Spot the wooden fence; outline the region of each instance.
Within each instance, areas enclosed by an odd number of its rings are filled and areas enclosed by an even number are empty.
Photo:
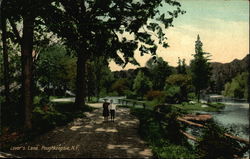
[[[141,106],[145,109],[146,109],[146,103],[142,101],[140,101],[129,99],[118,99],[118,103],[122,105],[128,106],[130,102],[134,108],[136,105],[140,105]]]

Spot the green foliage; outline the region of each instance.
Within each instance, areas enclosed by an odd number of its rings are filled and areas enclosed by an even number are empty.
[[[102,90],[102,96],[108,92],[112,90],[110,90],[111,85],[114,81],[114,78],[109,67],[108,66],[108,62],[105,58],[101,56],[102,57],[97,57],[93,58],[87,62],[87,70],[86,74],[87,78],[87,89],[88,89],[87,93],[89,97],[92,96],[94,96],[99,97]],[[105,91],[107,92],[104,92]]]
[[[15,92],[19,87],[20,83],[21,85],[21,80],[20,76],[21,72],[21,62],[20,60],[21,58],[19,54],[20,50],[19,50],[18,46],[9,40],[7,40],[8,50],[7,49],[8,53],[9,71],[8,69],[9,80],[8,78],[10,85],[10,98],[15,101],[16,99]],[[1,65],[0,74],[0,81],[1,93],[4,93],[3,88],[4,90],[4,71],[3,67],[4,67],[3,59],[3,55],[1,54],[0,59],[0,67]],[[2,49],[0,45],[0,52],[2,53]],[[15,97],[15,98],[11,98],[14,97]]]
[[[188,146],[184,144],[176,144],[169,140],[174,136],[167,136],[171,134],[171,133],[176,137],[176,133],[177,134],[175,130],[178,129],[178,126],[171,130],[171,129],[173,125],[171,124],[177,123],[167,120],[165,120],[167,124],[163,128],[161,125],[163,124],[159,122],[159,115],[155,114],[153,110],[144,109],[140,109],[136,108],[137,109],[131,109],[131,113],[139,118],[140,122],[139,131],[140,136],[148,142],[153,151],[154,157],[157,158],[164,158],[168,159],[169,158],[173,159],[182,158],[196,158],[196,156],[194,150],[192,150],[192,146],[190,145]],[[174,114],[170,115],[172,113],[170,112],[167,113],[171,113],[167,116],[172,119],[173,115]],[[173,137],[174,140],[179,138],[174,138]]]
[[[57,35],[56,39],[60,38],[67,47],[68,50],[73,50],[77,55],[78,60],[77,65],[77,82],[80,86],[74,87],[71,81],[73,81],[76,73],[73,69],[74,67],[73,63],[76,63],[75,59],[65,64],[68,58],[54,59],[51,63],[49,59],[38,67],[36,79],[29,75],[27,81],[38,81],[37,85],[41,86],[45,88],[46,93],[55,95],[54,91],[58,91],[58,94],[64,93],[66,89],[77,89],[76,101],[76,105],[81,105],[84,100],[83,86],[85,85],[85,74],[83,68],[87,61],[93,57],[104,56],[106,60],[109,58],[114,59],[116,63],[125,66],[127,63],[138,64],[134,57],[134,52],[137,48],[142,54],[149,53],[154,56],[157,50],[157,46],[161,44],[164,48],[168,46],[165,35],[164,30],[172,26],[173,19],[177,18],[179,14],[185,14],[180,8],[181,4],[173,0],[163,1],[153,1],[149,3],[142,1],[135,2],[130,0],[120,1],[113,0],[107,1],[95,1],[93,0],[72,2],[68,0],[51,1],[49,0],[38,0],[32,1],[14,0],[12,1],[4,1],[3,9],[8,19],[13,22],[13,29],[10,33],[15,41],[18,41],[22,47],[22,52],[25,58],[22,58],[23,64],[27,63],[27,70],[32,70],[31,58],[26,57],[28,52],[31,56],[32,48],[39,46],[45,46],[49,44],[50,38],[45,37],[48,30],[54,32],[51,34]],[[17,22],[23,23],[23,37],[20,37],[18,30],[14,32]],[[165,4],[173,7],[170,11],[163,13],[159,8]],[[24,94],[31,94],[30,97],[33,97],[33,92],[25,88]],[[126,33],[133,34],[132,39],[128,39],[125,35]],[[32,98],[28,98],[24,103],[31,103]],[[156,36],[156,40],[152,40],[152,32]],[[32,107],[27,104],[25,107]],[[24,54],[23,50],[28,51]],[[152,22],[148,25],[148,21]],[[31,113],[27,114],[27,118]]]
[[[165,80],[172,72],[171,68],[166,61],[165,61],[160,57],[154,57],[156,58],[152,58],[147,61],[146,66],[149,69],[150,73],[150,77],[149,77],[152,82],[154,91],[155,90],[163,90],[165,84]]]
[[[177,103],[181,101],[179,101],[180,97],[180,87],[178,86],[173,85],[171,86],[172,85],[167,85],[167,87],[166,85],[164,89],[165,93],[165,101],[168,103]]]
[[[0,96],[0,104],[4,103],[5,98],[3,97],[5,96]]]
[[[191,77],[189,75],[185,74],[172,74],[174,75],[170,75],[166,80],[166,87],[170,87],[171,89],[171,86],[179,87],[180,89],[179,95],[177,100],[180,102],[187,101],[188,99],[188,92],[190,92],[192,86],[191,85]],[[170,93],[171,96],[171,90],[168,90],[170,91],[166,91]]]
[[[141,54],[149,53],[155,56],[157,48],[157,45],[167,46],[164,30],[172,25],[173,19],[177,18],[179,14],[184,14],[185,12],[180,9],[180,3],[172,0],[166,1],[161,0],[159,1],[154,1],[149,3],[141,1],[136,2],[132,1],[117,1],[113,0],[107,1],[80,1],[76,3],[73,3],[69,1],[60,1],[60,3],[54,3],[46,10],[47,14],[42,15],[42,17],[49,28],[59,36],[65,39],[67,44],[71,49],[76,51],[78,55],[83,54],[86,58],[91,57],[104,56],[107,58],[112,58],[116,63],[124,66],[129,62],[133,64],[138,64],[134,57],[134,52],[138,47]],[[171,6],[174,8],[171,12],[169,11],[164,13],[158,9],[164,4]],[[134,35],[132,39],[125,38],[124,33],[129,33]],[[157,40],[152,40],[152,32],[156,34]],[[122,34],[122,39],[117,37]],[[50,16],[52,12],[54,16]],[[118,55],[118,52],[123,53]],[[150,24],[147,23],[151,20]],[[120,57],[121,54],[123,58]]]
[[[197,157],[194,150],[189,150],[191,149],[184,146],[172,144],[170,144],[167,142],[163,142],[161,143],[162,147],[155,147],[157,146],[152,147],[154,152],[156,152],[156,156],[158,156],[158,158],[171,159],[181,159],[179,158],[188,159],[196,159]]]
[[[177,117],[181,115],[183,112],[179,109],[171,105],[167,105],[163,104],[162,105],[158,105],[154,108],[155,114],[155,119],[160,123],[161,127],[164,131],[165,135],[169,142],[173,143],[174,144],[187,144],[186,139],[180,131],[181,130],[185,130],[185,129],[184,125],[183,125],[177,121]]]
[[[188,99],[191,100],[196,100],[197,99],[195,93],[194,92],[190,92],[189,94],[188,92]]]
[[[151,101],[145,101],[146,106],[149,106],[146,108],[150,109],[154,109],[155,106],[159,105],[164,103],[164,99],[158,98],[159,99],[155,99]]]
[[[226,83],[225,88],[225,90],[221,93],[225,96],[236,98],[240,98],[240,99],[242,98],[247,99],[248,95],[248,78],[249,74],[248,72],[244,72],[240,74],[239,74],[234,78],[233,78],[231,82]]]
[[[170,75],[166,80],[166,83],[172,85],[176,85],[182,87],[190,87],[191,83],[191,77],[189,75],[177,74],[172,74],[174,75]]]
[[[151,101],[155,99],[159,99],[164,98],[164,92],[160,91],[152,90],[153,91],[148,91],[146,95],[145,96],[147,100]]]
[[[76,64],[76,58],[70,57],[72,56],[67,55],[66,49],[61,45],[54,45],[54,46],[47,47],[49,48],[43,50],[40,54],[38,60],[36,64],[36,77],[38,82],[41,87],[45,89],[45,91],[48,95],[52,95],[52,90],[57,92],[57,95],[64,95],[65,91],[65,90],[69,89],[70,90],[74,90],[75,88]]]
[[[139,71],[135,79],[134,80],[133,89],[136,93],[136,94],[142,98],[145,93],[150,90],[151,90],[152,86],[152,82],[145,76],[144,75],[141,71]]]
[[[194,86],[196,90],[196,93],[198,97],[198,102],[200,98],[200,91],[203,89],[207,88],[209,83],[210,79],[211,70],[209,61],[208,56],[204,56],[208,54],[208,53],[203,52],[202,47],[203,44],[202,43],[200,40],[199,34],[195,43],[195,51],[194,58],[195,59],[191,60],[190,66],[191,66],[192,77],[192,81]]]
[[[136,99],[137,97],[135,92],[129,90],[125,90],[124,93],[126,97],[127,98],[132,99]]]
[[[128,90],[128,86],[127,79],[123,78],[124,79],[119,79],[112,84],[111,89],[113,91],[117,92],[119,96],[124,95],[125,94],[125,90]]]
[[[58,103],[48,104],[50,103],[43,105],[45,104],[36,105],[36,106],[33,111],[33,119],[32,121],[34,125],[34,131],[38,131],[44,132],[53,128],[56,126],[59,126],[64,125],[76,118],[84,117],[83,112],[86,111],[91,111],[94,109],[88,106],[85,106],[83,110],[75,110],[72,102],[66,102],[64,103]]]
[[[242,157],[243,154],[238,151],[241,147],[239,143],[233,139],[226,137],[224,134],[229,132],[227,130],[216,124],[213,121],[205,126],[208,126],[203,130],[203,134],[201,139],[198,143],[197,146],[199,157],[199,158],[206,159],[216,158],[225,159],[232,159],[236,157],[233,155],[239,155],[237,156]]]
[[[33,112],[34,117],[33,121],[35,125],[35,129],[36,128],[41,131],[45,131],[50,129],[54,127],[59,124],[59,125],[64,123],[67,117],[63,114],[57,111],[51,106],[47,106],[48,111],[43,110],[43,108],[39,107],[37,107],[33,110],[34,114]]]
[[[195,111],[200,111],[213,112],[217,112],[224,108],[225,106],[224,104],[220,103],[212,103],[206,104],[196,103],[192,103],[184,102],[180,104],[174,104],[174,106],[186,112],[191,113]],[[205,105],[206,107],[203,106]]]
[[[181,60],[178,56],[178,60],[177,73],[180,74],[186,74],[187,73],[186,68],[186,66],[185,59]]]

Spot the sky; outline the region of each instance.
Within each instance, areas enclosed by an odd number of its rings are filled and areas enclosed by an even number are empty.
[[[157,52],[157,56],[161,57],[172,66],[177,66],[178,57],[187,59],[186,60],[187,65],[193,57],[195,44],[195,42],[199,33],[203,46],[203,51],[210,53],[211,62],[218,62],[225,63],[230,62],[235,59],[243,59],[249,52],[249,0],[178,0],[182,6],[181,8],[187,12],[175,19],[173,23],[174,27],[168,28],[165,32],[168,39],[169,48],[163,48],[159,46]],[[143,68],[146,62],[151,56],[149,55],[140,56],[140,52],[136,51],[134,56]],[[112,71],[121,70],[124,68],[116,65],[112,60],[109,65]],[[128,64],[124,69],[135,68],[139,66],[133,66],[132,64]],[[168,10],[169,6],[164,6],[160,9],[161,11]]]

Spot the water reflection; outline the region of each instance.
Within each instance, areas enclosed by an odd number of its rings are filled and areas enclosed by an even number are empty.
[[[211,113],[213,116],[214,120],[225,127],[229,128],[232,127],[237,135],[241,136],[239,137],[248,138],[249,136],[249,104],[247,103],[241,103],[225,102],[221,102],[227,105],[225,107],[221,112],[215,112]]]

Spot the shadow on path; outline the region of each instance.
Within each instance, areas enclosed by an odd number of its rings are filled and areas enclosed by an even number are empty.
[[[86,118],[80,118],[76,119],[71,123],[66,126],[57,128],[52,131],[45,134],[28,143],[23,144],[12,148],[17,150],[10,150],[10,153],[23,157],[52,157],[54,158],[63,157],[70,158],[68,157],[91,158],[148,158],[152,157],[152,152],[146,145],[139,137],[137,133],[138,126],[139,122],[136,118],[129,113],[129,109],[125,108],[118,108],[115,122],[103,122],[102,109],[97,109],[90,113],[85,113]]]

